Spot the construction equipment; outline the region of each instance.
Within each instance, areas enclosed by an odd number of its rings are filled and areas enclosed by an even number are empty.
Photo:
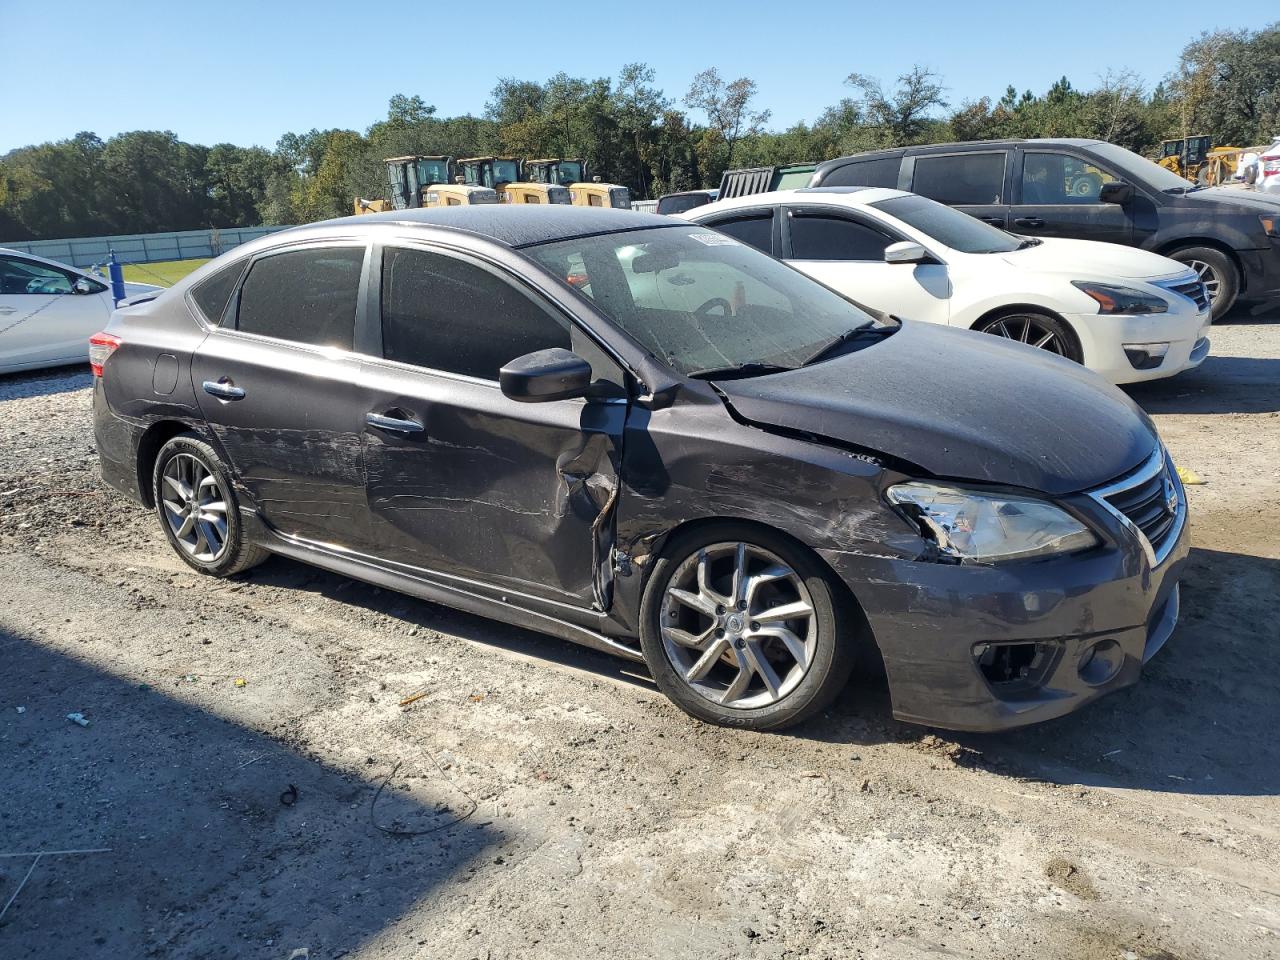
[[[527,182],[505,183],[499,191],[499,202],[513,204],[561,204],[568,205],[572,203],[569,187],[554,184]]]
[[[1232,146],[1215,146],[1211,136],[1198,136],[1163,141],[1161,145],[1161,155],[1158,161],[1159,165],[1185,178],[1207,186],[1220,184],[1234,176],[1239,166],[1243,148]]]
[[[586,162],[581,159],[548,158],[550,159],[525,160],[523,164],[523,175],[527,181],[568,186],[586,181]]]
[[[496,193],[489,191],[493,197],[487,200],[481,195],[454,188],[453,161],[451,157],[435,155],[412,155],[386,159],[388,195],[387,199],[367,199],[356,197],[353,210],[356,215],[390,210],[415,209],[425,206],[456,205],[461,203],[496,202]],[[434,198],[429,197],[429,189],[448,188],[445,194],[437,193]]]
[[[603,183],[599,177],[586,178],[586,163],[580,159],[549,158],[525,161],[523,165],[524,176],[528,182],[563,185],[569,187],[572,205],[624,209],[631,209],[630,191],[625,186],[611,183]]]
[[[496,191],[500,198],[506,185],[520,180],[521,162],[518,158],[489,156],[463,159],[458,162],[463,183],[470,185],[487,187]]]

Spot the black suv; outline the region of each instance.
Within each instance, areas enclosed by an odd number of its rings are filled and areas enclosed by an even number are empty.
[[[878,186],[908,190],[953,206],[983,220],[1019,234],[1109,241],[1151,250],[1192,266],[1202,277],[1213,303],[1213,318],[1219,318],[1238,300],[1263,301],[1280,295],[1280,201],[1239,190],[1201,187],[1122,147],[1104,141],[1077,139],[1031,139],[939,144],[864,153],[823,162],[816,169],[809,186]]]

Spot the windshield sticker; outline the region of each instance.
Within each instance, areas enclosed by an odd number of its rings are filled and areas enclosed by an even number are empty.
[[[701,232],[689,234],[691,238],[700,242],[707,246],[740,245],[738,241],[728,236],[721,234],[709,232]]]

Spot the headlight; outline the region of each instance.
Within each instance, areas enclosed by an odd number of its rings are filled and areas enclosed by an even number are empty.
[[[1072,281],[1073,285],[1093,299],[1099,304],[1099,314],[1147,314],[1168,312],[1168,302],[1159,296],[1128,287],[1082,281]]]
[[[1087,527],[1053,504],[1033,498],[981,492],[924,482],[905,482],[889,488],[886,496],[920,526],[922,534],[934,540],[943,556],[959,562],[998,562],[1070,553],[1093,547],[1099,541]]]

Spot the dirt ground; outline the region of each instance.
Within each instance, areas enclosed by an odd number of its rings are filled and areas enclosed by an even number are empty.
[[[1131,392],[1155,417],[1178,462],[1205,480],[1190,489],[1194,544],[1179,630],[1137,686],[1066,719],[1010,735],[958,737],[892,722],[874,685],[855,683],[832,712],[781,736],[704,727],[676,711],[640,672],[603,655],[276,559],[230,583],[190,572],[167,548],[153,516],[101,487],[90,428],[87,371],[0,379],[0,909],[0,957],[525,958],[868,958],[949,957],[1134,960],[1280,957],[1280,626],[1280,323],[1241,316],[1215,327],[1213,355],[1198,372]]]

